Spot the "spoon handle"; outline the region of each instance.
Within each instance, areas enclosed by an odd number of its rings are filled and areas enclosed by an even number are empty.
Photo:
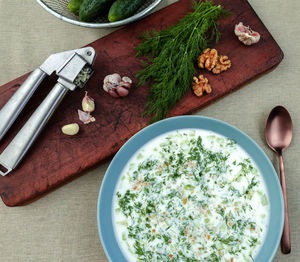
[[[288,215],[288,206],[287,201],[286,186],[286,182],[284,169],[283,158],[281,153],[279,156],[280,176],[280,180],[283,194],[284,204],[284,225],[282,237],[281,242],[281,249],[283,254],[287,254],[291,252],[290,232],[289,220]]]

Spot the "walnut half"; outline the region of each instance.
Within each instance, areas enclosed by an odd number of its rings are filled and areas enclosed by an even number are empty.
[[[219,74],[224,71],[225,71],[231,67],[231,62],[228,57],[229,56],[220,55],[219,57],[217,49],[213,49],[207,48],[198,58],[198,64],[199,68],[204,68],[208,70],[208,71],[212,71],[215,74]]]
[[[216,49],[212,49],[208,48],[207,49],[203,51],[203,52],[198,58],[198,64],[199,68],[205,68],[209,71],[211,71],[215,66],[217,62],[218,58],[218,53]]]
[[[229,56],[226,56],[220,55],[216,64],[212,71],[215,74],[219,74],[224,71],[225,71],[231,67],[231,62],[228,57]]]
[[[212,88],[211,87],[208,83],[208,79],[203,76],[204,75],[199,75],[197,79],[197,77],[193,77],[193,85],[192,87],[194,92],[196,96],[202,96],[204,92],[204,91],[208,94],[212,92]]]

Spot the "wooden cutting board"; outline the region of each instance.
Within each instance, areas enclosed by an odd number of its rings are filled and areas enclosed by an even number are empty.
[[[151,15],[144,19],[119,30],[90,44],[96,51],[98,55],[94,65],[95,73],[83,90],[77,90],[68,94],[50,120],[44,130],[18,167],[6,177],[0,177],[0,190],[1,198],[7,206],[14,206],[27,204],[81,174],[101,161],[111,156],[134,134],[147,125],[149,118],[140,117],[147,99],[148,86],[140,87],[133,87],[128,97],[117,99],[111,97],[103,91],[102,86],[103,80],[106,75],[117,72],[135,79],[136,72],[141,69],[140,61],[135,56],[134,48],[139,42],[137,36],[146,30],[152,28],[161,29],[176,23],[185,14],[191,10],[191,0],[181,0]],[[190,92],[173,108],[169,116],[188,114],[213,102],[237,89],[278,65],[283,58],[283,53],[267,29],[246,0],[222,0],[216,2],[220,3],[227,9],[231,10],[234,15],[222,21],[220,29],[222,36],[221,40],[215,47],[221,54],[228,55],[232,62],[231,69],[219,75],[203,72],[210,82],[213,89],[212,93],[199,98]],[[56,82],[56,77],[50,77],[44,81],[20,117],[0,143],[0,151],[1,153]],[[61,127],[66,124],[74,122],[79,123],[77,112],[81,107],[81,101],[84,95],[84,90],[88,90],[89,95],[95,99],[96,105],[96,110],[93,114],[97,121],[87,125],[80,124],[81,129],[79,134],[73,137],[64,136],[61,132]],[[234,25],[241,21],[261,34],[261,39],[259,43],[253,46],[244,46],[234,35]],[[28,76],[28,73],[0,87],[0,109]]]

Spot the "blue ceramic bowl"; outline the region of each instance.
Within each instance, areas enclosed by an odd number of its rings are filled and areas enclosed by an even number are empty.
[[[123,169],[134,153],[146,143],[156,137],[164,133],[179,129],[194,128],[209,130],[220,134],[236,141],[252,158],[256,163],[266,183],[270,205],[270,219],[267,234],[264,242],[254,261],[257,262],[265,262],[272,261],[280,241],[283,228],[284,216],[284,210],[282,192],[277,175],[270,161],[261,148],[247,135],[238,129],[224,122],[211,118],[196,116],[183,116],[179,117],[175,117],[160,121],[145,128],[139,132],[126,142],[113,159],[106,173],[99,193],[97,215],[100,238],[105,252],[109,260],[113,262],[125,262],[127,261],[119,246],[113,229],[112,204],[116,184]]]

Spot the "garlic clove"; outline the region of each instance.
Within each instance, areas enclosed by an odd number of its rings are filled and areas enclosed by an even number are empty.
[[[125,76],[123,78],[122,76],[122,81],[125,82],[132,84],[132,81],[129,77]]]
[[[248,26],[243,25],[243,23],[241,22],[235,26],[235,31],[234,29],[235,34],[241,42],[242,42],[246,45],[251,45],[257,43],[260,39],[260,35],[258,32],[254,31]]]
[[[95,106],[94,99],[93,99],[87,95],[87,91],[86,90],[85,95],[82,101],[82,107],[83,111],[88,112],[93,112],[95,110]]]
[[[120,86],[121,86],[128,89],[131,87],[131,83],[127,82],[123,82],[123,80],[120,84]]]
[[[119,96],[123,97],[128,95],[129,94],[129,90],[121,86],[119,86],[116,88],[116,92],[117,92]]]
[[[115,88],[113,89],[108,90],[108,93],[113,97],[118,98],[119,97],[118,93],[117,93]]]
[[[71,124],[65,125],[62,127],[62,131],[64,134],[72,136],[72,135],[76,135],[79,131],[79,125],[77,123],[73,123]]]

